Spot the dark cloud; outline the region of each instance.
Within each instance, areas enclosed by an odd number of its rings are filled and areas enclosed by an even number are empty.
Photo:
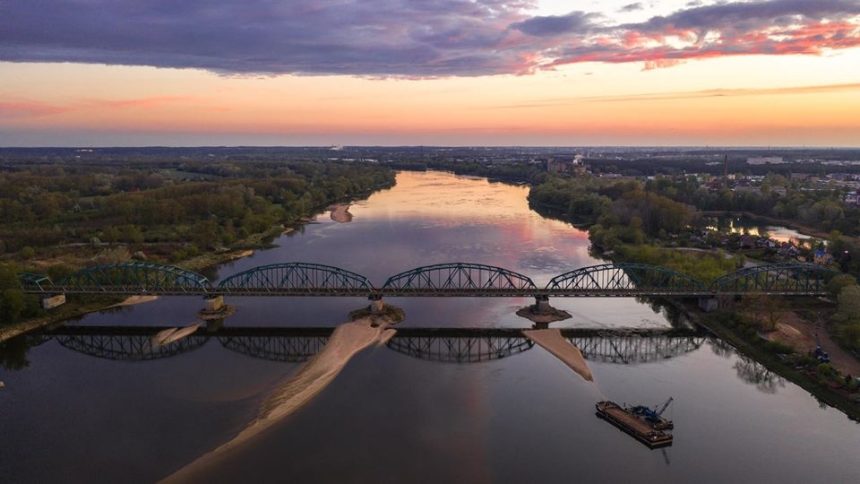
[[[573,32],[584,33],[588,32],[592,28],[591,20],[595,15],[581,12],[571,12],[570,14],[559,16],[537,16],[520,22],[514,23],[511,27],[529,35],[541,37],[542,36],[555,36],[563,34],[568,34]]]
[[[625,5],[618,10],[621,12],[632,12],[636,11],[641,10],[644,8],[643,4],[639,2],[635,3],[633,3]]]
[[[222,73],[333,74],[372,76],[427,77],[521,74],[573,62],[645,62],[647,67],[664,67],[688,59],[735,55],[819,54],[824,49],[842,49],[860,45],[860,0],[788,0],[729,2],[691,7],[635,24],[613,25],[609,20],[590,13],[576,11],[562,16],[529,16],[532,0],[219,0],[22,0],[0,2],[0,60],[97,63],[204,69]]]

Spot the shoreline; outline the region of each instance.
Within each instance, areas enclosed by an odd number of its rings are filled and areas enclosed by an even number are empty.
[[[860,403],[854,402],[849,398],[831,389],[820,384],[804,373],[787,365],[776,356],[744,339],[733,330],[697,308],[681,302],[666,300],[683,313],[691,323],[704,329],[711,335],[728,344],[739,353],[752,359],[763,366],[768,370],[798,386],[815,398],[846,415],[851,421],[860,422]]]
[[[233,244],[235,248],[222,253],[210,252],[175,263],[176,266],[199,272],[216,269],[220,266],[253,255],[259,250],[266,250],[276,247],[271,242],[265,243],[265,239],[272,239],[300,231],[302,227],[315,222],[316,217],[322,215],[332,206],[338,204],[353,203],[367,198],[378,191],[390,188],[395,185],[386,184],[374,187],[368,191],[356,194],[315,208],[312,214],[291,223],[278,225],[256,234],[252,234],[246,238]],[[18,322],[7,326],[0,326],[0,343],[25,334],[71,319],[80,318],[89,314],[136,304],[122,304],[126,301],[112,297],[110,303],[100,302],[69,302],[54,310],[49,310],[45,315]]]

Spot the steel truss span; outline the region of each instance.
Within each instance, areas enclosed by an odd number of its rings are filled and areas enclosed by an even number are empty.
[[[90,267],[74,273],[55,284],[45,275],[25,273],[19,275],[21,286],[26,292],[46,295],[63,294],[107,294],[126,295],[149,294],[168,295],[307,296],[390,297],[424,296],[429,297],[578,297],[703,297],[766,294],[792,296],[825,296],[827,283],[837,272],[815,264],[799,263],[771,264],[745,268],[724,276],[709,284],[668,268],[638,263],[610,263],[575,269],[552,278],[545,288],[538,288],[529,276],[496,266],[468,263],[448,263],[418,267],[390,277],[381,288],[376,288],[365,276],[333,266],[299,262],[274,264],[257,267],[227,277],[216,286],[200,274],[177,267],[146,262],[130,262]]]
[[[801,294],[815,295],[827,293],[826,287],[828,282],[837,272],[817,264],[801,263],[785,263],[764,265],[745,268],[717,279],[712,285],[712,290],[717,293],[724,293],[788,295]]]
[[[471,296],[488,295],[533,295],[537,289],[534,283],[528,276],[499,267],[481,264],[467,263],[446,263],[415,268],[390,277],[379,291],[385,295],[450,296],[467,295]]]
[[[328,265],[294,262],[267,265],[253,268],[228,277],[220,282],[214,291],[221,294],[272,295],[289,296],[294,295],[347,296],[351,295],[365,296],[373,291],[373,286],[366,277],[356,273]]]
[[[549,292],[590,294],[591,293],[607,295],[618,294],[627,296],[642,294],[654,295],[697,294],[705,295],[709,292],[705,284],[685,274],[664,267],[634,263],[613,263],[580,268],[552,278],[546,288]]]
[[[129,295],[146,294],[150,293],[168,295],[201,294],[206,292],[210,286],[209,280],[200,274],[174,266],[143,262],[129,262],[125,263],[92,266],[66,276],[55,285],[45,276],[38,280],[31,273],[22,277],[22,284],[25,289],[32,290],[35,286],[42,289],[36,292],[47,292],[72,294],[79,293],[90,294],[99,293]]]

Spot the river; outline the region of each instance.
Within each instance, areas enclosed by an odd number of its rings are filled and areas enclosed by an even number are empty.
[[[860,482],[860,425],[717,340],[705,337],[602,337],[580,341],[595,382],[586,381],[541,347],[517,343],[508,349],[473,350],[478,361],[444,361],[455,349],[445,340],[423,354],[419,340],[392,339],[388,345],[375,345],[355,355],[326,387],[300,409],[196,472],[202,482],[627,482]],[[125,362],[139,350],[131,340],[31,337],[26,367],[11,370],[22,361],[6,354],[0,373],[0,474],[5,482],[150,482],[165,478],[236,436],[254,420],[269,397],[303,365],[284,357],[284,340],[264,339],[237,348],[198,331],[167,357]],[[295,261],[324,263],[356,271],[380,286],[388,276],[422,265],[458,261],[497,265],[531,276],[539,286],[569,269],[601,263],[589,254],[587,234],[563,222],[545,218],[527,208],[527,188],[434,172],[401,172],[394,188],[378,192],[348,208],[353,217],[319,215],[314,222],[275,241],[277,246],[218,268],[218,278],[267,263]],[[529,328],[531,323],[513,314],[531,299],[412,298],[387,301],[404,309],[407,318],[395,328]],[[347,298],[231,298],[237,312],[223,323],[226,328],[336,326],[367,300]],[[658,329],[684,326],[684,322],[633,298],[574,298],[550,302],[574,316],[552,327],[601,329],[617,335],[619,328]],[[675,401],[667,412],[675,423],[673,447],[652,451],[594,415],[594,403],[601,399],[656,405],[671,396]],[[68,324],[91,326],[185,326],[194,322],[203,301],[193,297],[165,297],[156,301],[90,316]],[[309,354],[326,342],[309,339]]]

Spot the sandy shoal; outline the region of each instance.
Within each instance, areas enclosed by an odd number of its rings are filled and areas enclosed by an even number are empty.
[[[564,363],[587,381],[593,381],[593,375],[584,358],[580,350],[565,339],[562,335],[559,329],[542,329],[538,330],[524,330],[523,335],[552,354]]]
[[[383,344],[394,335],[395,331],[384,325],[373,327],[369,318],[339,325],[332,334],[324,348],[285,381],[277,386],[261,404],[257,418],[250,423],[231,440],[205,454],[166,478],[161,482],[191,482],[195,474],[216,462],[231,451],[246,443],[264,431],[293,413],[309,402],[332,382],[354,355],[371,346]]]

